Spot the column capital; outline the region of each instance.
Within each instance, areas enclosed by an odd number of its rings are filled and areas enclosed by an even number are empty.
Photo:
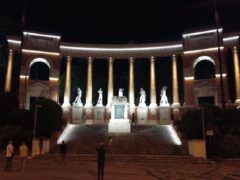
[[[113,63],[114,59],[113,57],[109,57],[108,60],[109,63]]]
[[[233,52],[237,52],[237,47],[235,45],[233,48]]]
[[[93,59],[90,55],[88,58],[88,62],[90,63],[94,60]]]
[[[133,57],[129,57],[129,62],[132,63],[134,62],[134,58]]]
[[[153,56],[151,56],[150,59],[151,61],[155,61],[155,57]]]

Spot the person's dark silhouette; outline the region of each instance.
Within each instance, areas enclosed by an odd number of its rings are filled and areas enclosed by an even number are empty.
[[[132,120],[131,124],[136,124],[135,119],[135,114],[133,112],[132,116]]]
[[[60,154],[63,160],[64,159],[65,159],[67,151],[67,145],[63,140],[62,143],[60,145]]]
[[[103,180],[104,175],[104,171],[105,157],[105,151],[104,144],[102,143],[100,143],[98,147],[96,149],[98,154],[97,158],[98,162],[98,180]]]

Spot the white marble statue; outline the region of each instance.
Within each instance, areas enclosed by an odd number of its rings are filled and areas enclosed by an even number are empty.
[[[98,97],[97,106],[103,106],[103,92],[101,88],[98,90],[99,96]]]
[[[77,94],[78,94],[76,98],[75,99],[74,103],[77,104],[82,104],[81,100],[82,92],[80,88],[77,89]]]
[[[166,93],[167,86],[163,86],[161,92],[161,94],[160,97],[161,95],[160,106],[169,105],[168,100]]]
[[[142,88],[140,88],[140,95],[139,102],[139,106],[146,106],[146,102],[145,104],[146,98],[146,93],[144,89]]]
[[[118,96],[121,97],[123,97],[123,93],[124,89],[120,88],[119,89]]]

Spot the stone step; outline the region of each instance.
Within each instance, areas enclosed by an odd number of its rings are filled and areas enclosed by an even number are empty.
[[[178,155],[182,154],[186,154],[181,146],[177,145],[177,141],[174,137],[175,132],[172,133],[171,126],[157,125],[158,126],[138,125],[133,125],[132,130],[130,134],[108,134],[106,125],[85,125],[69,124],[64,131],[60,137],[59,142],[63,141],[68,142],[68,152],[78,154],[88,154],[95,153],[95,148],[101,141],[105,144],[107,149],[108,144],[109,136],[112,136],[113,140],[112,146],[108,152],[110,154],[161,154],[165,155],[172,154]],[[55,153],[59,152],[59,147],[55,146],[51,151],[51,153]]]

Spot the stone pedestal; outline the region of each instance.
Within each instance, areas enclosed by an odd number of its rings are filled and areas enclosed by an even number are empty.
[[[50,140],[48,139],[43,139],[42,146],[41,154],[45,154],[50,152]]]
[[[73,104],[72,109],[72,123],[79,124],[83,124],[83,106],[82,106],[79,104]]]
[[[129,119],[120,119],[116,120],[114,119],[110,119],[110,121],[108,125],[108,132],[111,133],[129,133],[131,132],[131,128],[130,124]]]
[[[160,119],[160,124],[163,125],[170,125],[171,123],[171,115],[170,117],[171,113],[171,107],[169,106],[161,106],[159,107]]]
[[[104,124],[105,116],[105,107],[101,106],[103,107],[99,106],[95,106],[93,110],[94,112],[94,124]]]
[[[124,96],[114,96],[112,101],[111,112],[111,118],[108,124],[108,132],[111,133],[129,133],[131,132],[131,128],[130,123],[128,117],[128,107],[127,98]]]
[[[33,138],[32,141],[32,156],[35,156],[40,155],[40,143],[39,139],[35,138]]]
[[[137,124],[143,125],[148,124],[148,107],[147,106],[145,107],[137,107]]]

